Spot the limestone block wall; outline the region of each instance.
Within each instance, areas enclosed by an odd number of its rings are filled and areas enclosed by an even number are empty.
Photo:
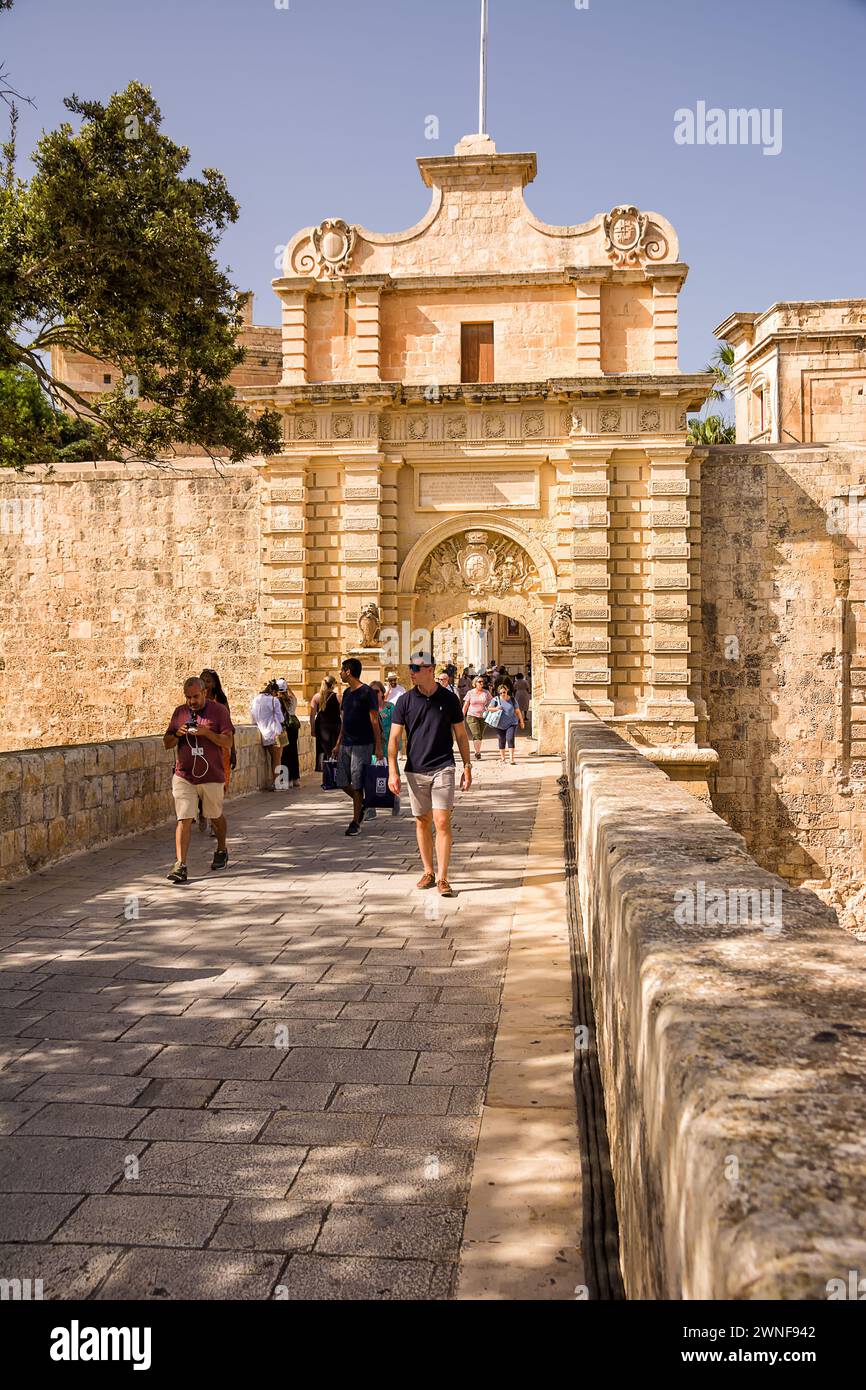
[[[210,461],[179,460],[165,471],[112,464],[57,465],[54,472],[35,471],[27,477],[0,475],[0,750],[162,733],[184,677],[208,665],[218,670],[236,715],[243,720],[260,677],[259,576],[259,479],[252,467],[228,465],[218,474]]]
[[[591,714],[569,716],[567,739],[582,929],[589,957],[627,1296],[639,1299],[826,1299],[828,1280],[866,1266],[866,1062],[856,1027],[866,1008],[863,945],[836,926],[832,912],[812,893],[787,887],[751,860],[739,835]],[[827,1013],[830,980],[835,1007]]]
[[[866,552],[866,446],[753,446],[723,446],[699,452],[702,477],[703,608],[703,692],[708,708],[710,741],[720,756],[713,806],[743,836],[758,862],[794,883],[810,882],[837,907],[847,925],[866,926],[859,899],[864,879],[864,821],[866,817]]]
[[[164,749],[161,736],[101,743],[33,749],[18,753],[0,753],[0,881],[13,879],[71,855],[160,824],[174,816],[171,786],[174,754]],[[269,784],[270,761],[263,751],[258,731],[252,726],[239,726],[236,733],[237,765],[231,779],[229,799],[248,794]],[[312,771],[316,753],[308,729],[302,726],[299,742],[299,759],[302,773]]]

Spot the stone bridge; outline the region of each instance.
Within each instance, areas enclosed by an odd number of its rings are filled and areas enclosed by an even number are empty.
[[[830,1281],[866,1267],[866,1001],[860,943],[839,929],[828,907],[756,866],[735,832],[591,714],[570,718],[565,762],[523,752],[514,771],[485,760],[458,813],[454,901],[412,892],[416,871],[411,820],[381,816],[353,841],[343,839],[344,807],[319,791],[305,746],[303,788],[277,796],[257,793],[264,770],[252,731],[242,730],[235,796],[229,804],[231,863],[226,875],[209,875],[207,842],[194,844],[190,885],[176,890],[164,880],[171,853],[166,758],[159,739],[0,755],[4,829],[0,982],[4,1028],[0,1097],[0,1274],[44,1281],[45,1298],[702,1299],[825,1299]]]

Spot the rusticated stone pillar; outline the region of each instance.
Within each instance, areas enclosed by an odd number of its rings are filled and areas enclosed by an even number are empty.
[[[691,679],[689,667],[690,638],[689,634],[691,577],[689,568],[690,486],[687,467],[687,449],[653,449],[650,461],[648,508],[651,604],[651,664],[646,713],[650,719],[693,720],[695,712],[688,691]]]
[[[370,275],[346,277],[346,286],[354,295],[354,321],[355,329],[352,347],[353,375],[357,381],[381,381],[381,294],[391,277]]]
[[[570,547],[573,593],[573,648],[575,653],[574,680],[575,694],[603,718],[613,716],[609,593],[610,585],[609,499],[611,450],[588,451],[570,447]]]
[[[308,383],[308,338],[307,307],[308,295],[317,283],[313,278],[294,278],[272,282],[281,301],[283,372],[281,382],[284,386]]]
[[[307,537],[308,519],[307,460],[294,458],[290,460],[271,459],[264,465],[262,506],[263,626],[263,679],[283,675],[300,699],[307,696]]]
[[[342,489],[339,523],[341,546],[340,569],[340,587],[343,597],[343,644],[346,652],[362,647],[358,624],[359,613],[366,604],[374,603],[382,612],[382,557],[379,528],[381,523],[380,510],[383,495],[381,469],[383,454],[341,455]],[[382,678],[381,658],[363,658],[365,679]]]

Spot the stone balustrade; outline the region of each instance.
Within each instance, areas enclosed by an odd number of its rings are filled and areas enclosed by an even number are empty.
[[[851,1283],[850,1270],[866,1274],[866,995],[863,945],[837,925],[833,912],[808,890],[791,888],[751,860],[739,835],[589,712],[567,718],[568,771],[572,791],[580,914],[590,969],[627,1295],[637,1299],[824,1299]]]
[[[0,880],[10,880],[77,852],[93,849],[116,838],[145,830],[174,817],[171,784],[174,758],[160,736],[0,753]],[[236,733],[237,765],[231,780],[229,799],[262,789],[269,781],[270,764],[255,726],[238,726]],[[314,767],[314,745],[307,725],[302,725],[299,740],[299,758],[302,775]]]

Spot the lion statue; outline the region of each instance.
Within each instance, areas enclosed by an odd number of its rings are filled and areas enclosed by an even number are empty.
[[[373,647],[376,643],[380,633],[381,619],[380,611],[377,605],[371,602],[361,610],[358,620],[358,624],[362,641],[364,647]]]
[[[549,629],[554,647],[571,647],[572,609],[570,605],[563,602],[557,602],[550,620]]]

